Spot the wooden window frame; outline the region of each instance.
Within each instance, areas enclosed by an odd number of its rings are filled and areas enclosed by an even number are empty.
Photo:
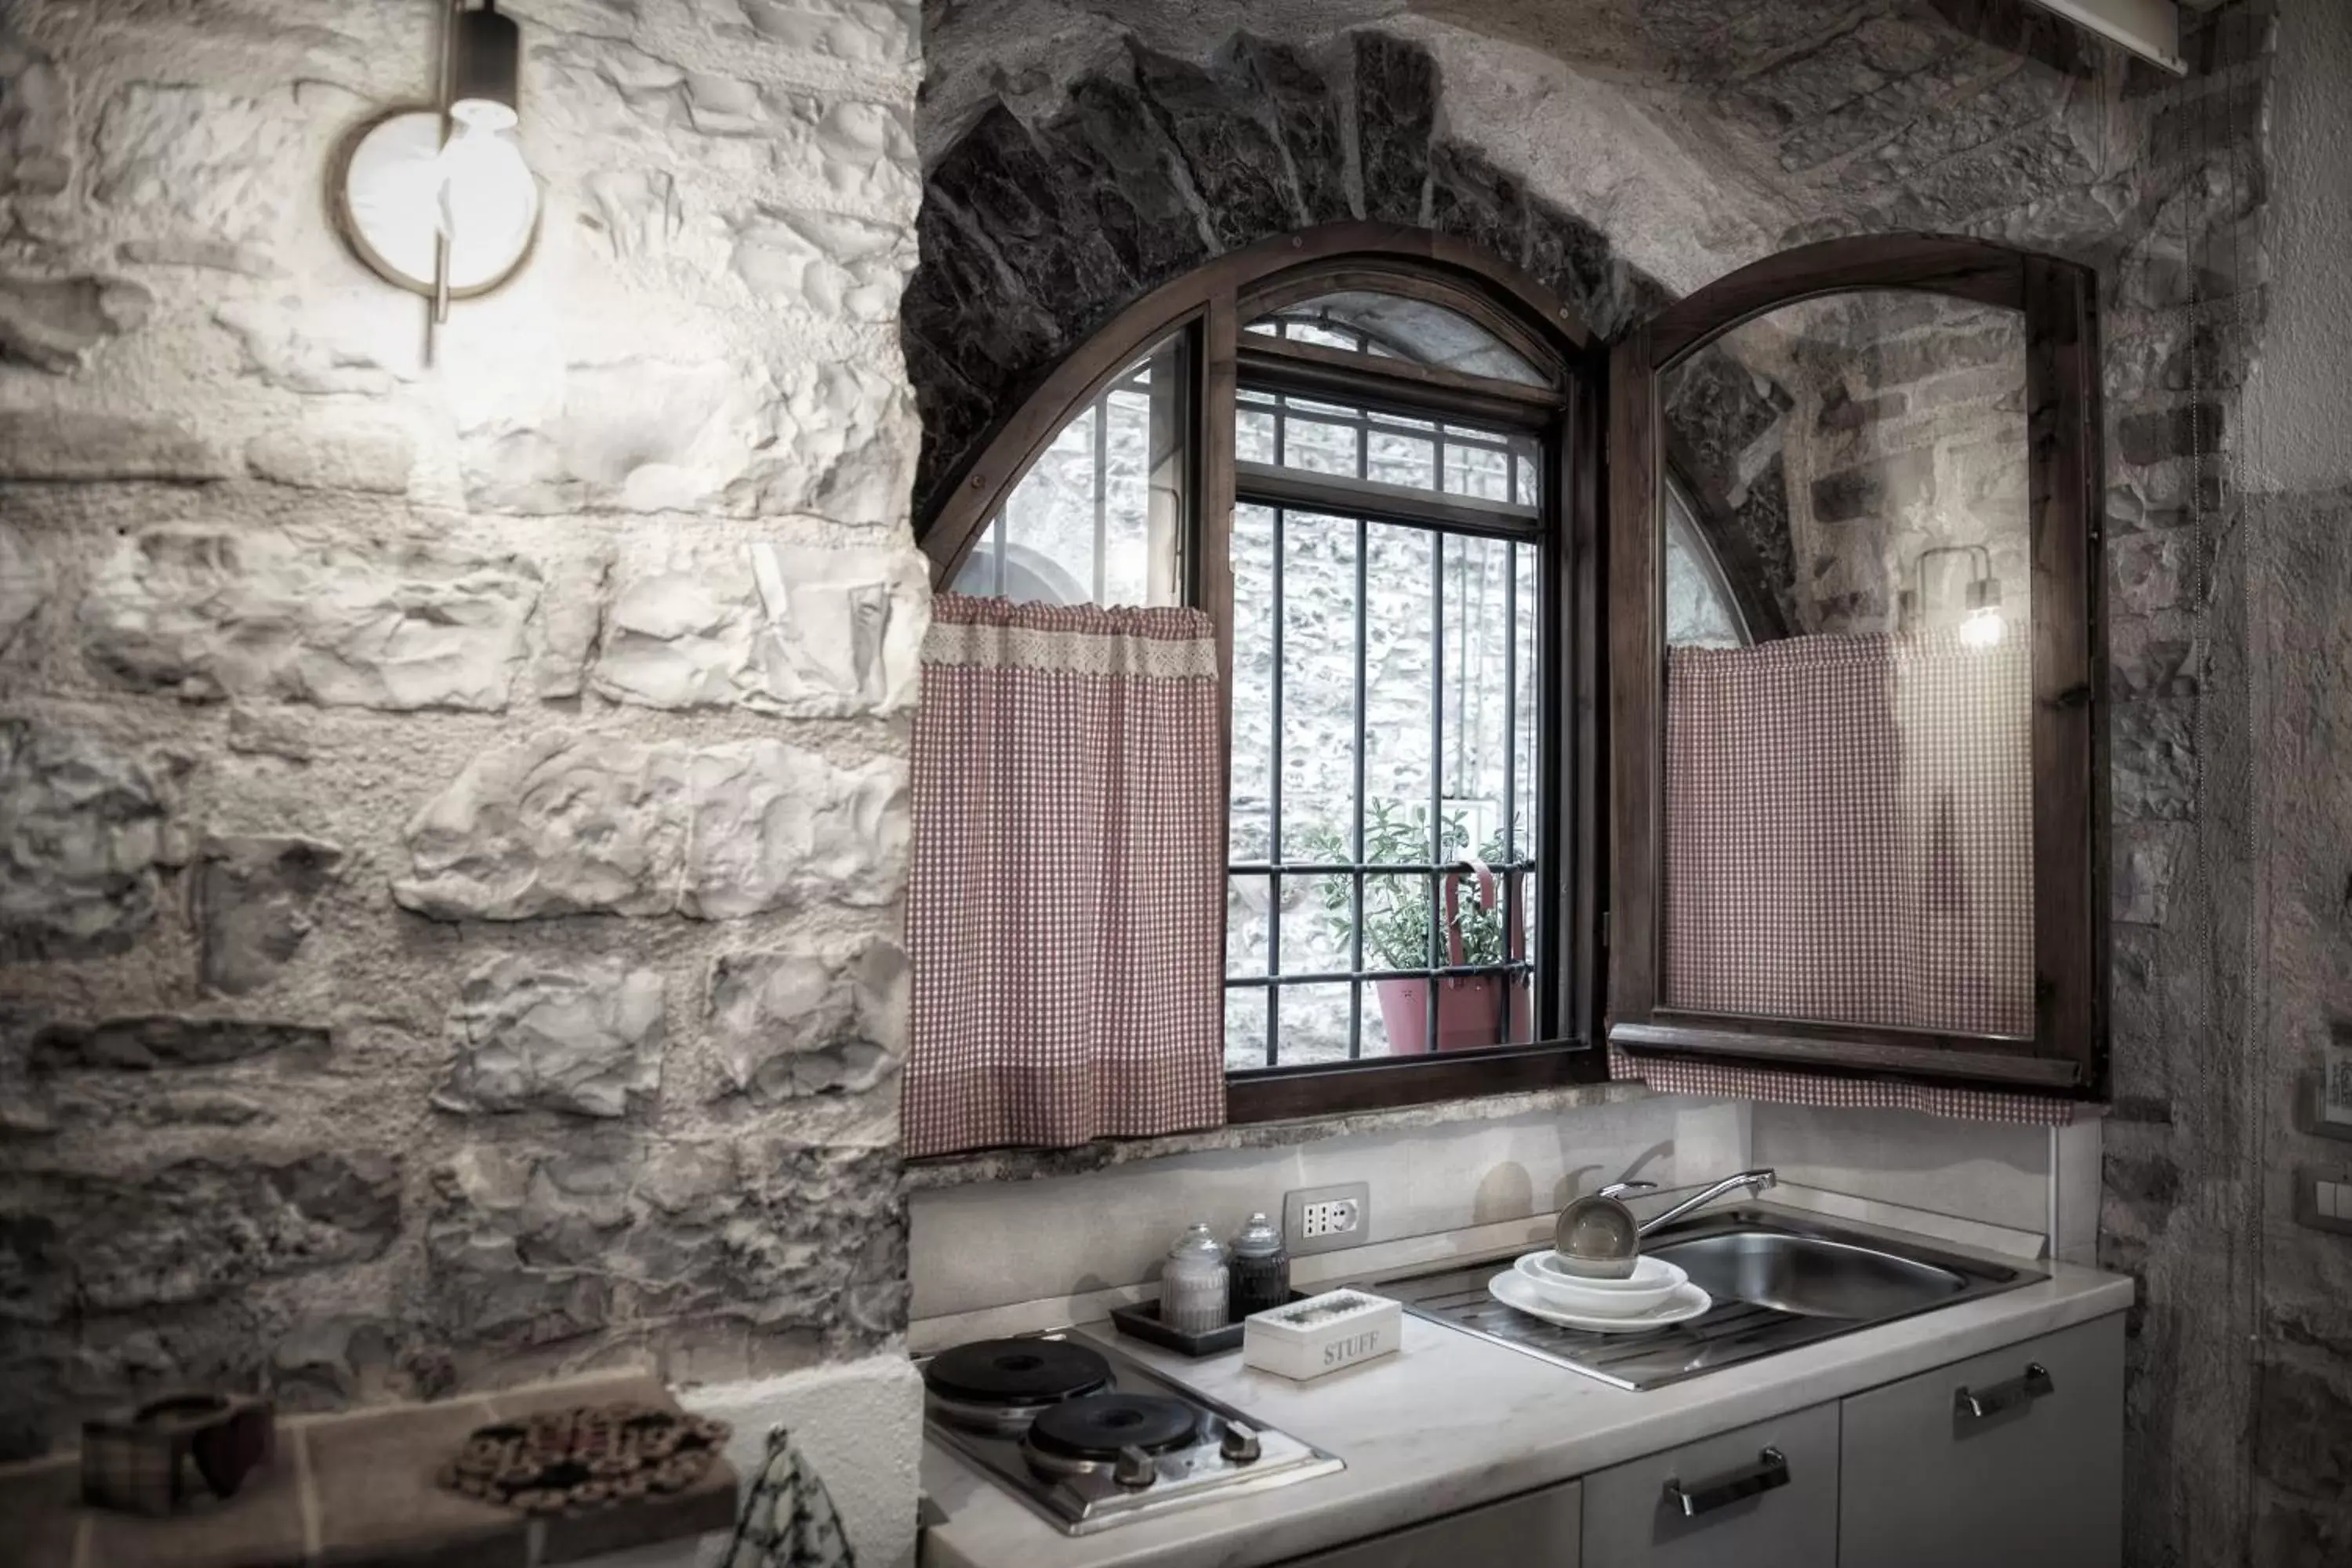
[[[1390,225],[1351,221],[1282,236],[1214,259],[1128,306],[1047,373],[941,489],[920,534],[937,587],[945,588],[1060,426],[1156,343],[1183,333],[1193,461],[1186,479],[1188,598],[1216,622],[1221,684],[1232,691],[1234,598],[1229,552],[1235,493],[1236,393],[1245,366],[1253,384],[1379,407],[1388,404],[1541,433],[1548,455],[1548,579],[1538,582],[1537,861],[1551,873],[1539,880],[1538,1044],[1475,1052],[1267,1068],[1228,1077],[1229,1123],[1334,1114],[1602,1080],[1600,811],[1601,558],[1600,462],[1604,358],[1574,310],[1521,269],[1453,237]],[[1425,300],[1462,312],[1558,379],[1555,388],[1516,387],[1433,366],[1375,359],[1243,333],[1245,322],[1314,294],[1360,288]],[[1233,712],[1227,701],[1223,733],[1229,782]]]
[[[1898,235],[1828,241],[1774,256],[1703,288],[1616,342],[1611,353],[1609,651],[1612,704],[1610,1044],[1635,1053],[1665,1052],[1775,1067],[1856,1071],[2087,1096],[2098,1093],[2105,1068],[2105,985],[2104,678],[2100,499],[2104,478],[2095,274],[2084,267],[1984,241]],[[1846,291],[1891,289],[1927,292],[2021,312],[2026,330],[2032,595],[2035,1030],[2031,1039],[1824,1025],[1776,1018],[1677,1012],[1661,1005],[1664,652],[1661,635],[1664,525],[1657,481],[1664,463],[1659,384],[1664,372],[1731,329],[1784,305]]]

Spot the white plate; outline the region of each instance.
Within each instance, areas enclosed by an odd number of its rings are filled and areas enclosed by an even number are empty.
[[[1561,1327],[1605,1333],[1643,1331],[1686,1321],[1701,1316],[1712,1308],[1712,1300],[1703,1289],[1686,1282],[1677,1287],[1664,1304],[1647,1312],[1632,1315],[1595,1315],[1562,1310],[1545,1304],[1536,1293],[1534,1282],[1514,1270],[1497,1274],[1487,1283],[1490,1296],[1515,1310]]]
[[[1548,1250],[1527,1254],[1515,1260],[1514,1270],[1532,1284],[1539,1300],[1557,1310],[1602,1316],[1624,1316],[1646,1312],[1663,1305],[1688,1278],[1681,1268],[1662,1259],[1645,1257],[1638,1260],[1633,1276],[1623,1279],[1590,1279],[1558,1269],[1555,1254]]]

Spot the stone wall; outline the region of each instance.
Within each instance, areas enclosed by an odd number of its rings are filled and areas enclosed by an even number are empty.
[[[916,436],[894,325],[919,192],[911,136],[916,16],[890,0],[514,0],[524,35],[522,143],[544,192],[536,252],[500,293],[457,306],[428,365],[421,300],[382,285],[341,247],[321,198],[338,142],[381,108],[426,96],[438,10],[426,0],[330,8],[280,0],[79,5],[34,0],[0,32],[0,1448],[34,1449],[88,1406],[170,1384],[257,1386],[295,1408],[478,1385],[557,1369],[636,1362],[699,1383],[895,1347],[906,1296],[895,1090],[907,988],[898,929],[908,834],[904,751],[928,589],[906,522]]]

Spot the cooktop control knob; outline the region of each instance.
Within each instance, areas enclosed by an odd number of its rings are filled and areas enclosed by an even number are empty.
[[[1129,1446],[1120,1448],[1114,1462],[1113,1478],[1116,1483],[1123,1488],[1142,1489],[1151,1486],[1158,1478],[1157,1461],[1152,1456],[1138,1447]]]
[[[1237,1464],[1252,1463],[1261,1458],[1262,1448],[1258,1434],[1255,1429],[1239,1423],[1228,1422],[1219,1444],[1222,1458]]]

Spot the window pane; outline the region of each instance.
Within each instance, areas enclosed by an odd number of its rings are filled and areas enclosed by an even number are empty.
[[[1340,871],[1286,874],[1271,921],[1237,903],[1235,920],[1253,965],[1265,941],[1278,949],[1274,1005],[1279,1063],[1327,1060],[1355,1055],[1475,1048],[1531,1038],[1530,913],[1538,638],[1536,545],[1333,516],[1247,505],[1237,509],[1234,558],[1239,626],[1234,689],[1235,854],[1260,853],[1278,837],[1284,864],[1407,867],[1361,877]],[[1355,995],[1348,984],[1283,977],[1386,973]],[[1271,633],[1278,549],[1281,637],[1277,658]],[[1498,973],[1429,978],[1430,968],[1486,968]],[[1279,797],[1256,782],[1279,768]],[[1262,899],[1265,878],[1235,879]],[[1236,1070],[1265,1065],[1262,1046],[1244,1062]],[[1357,557],[1361,549],[1364,604],[1359,606]],[[1244,816],[1266,826],[1244,833]],[[1356,653],[1362,637],[1361,697]]]
[[[1227,973],[1229,977],[1262,976],[1267,973],[1271,928],[1272,879],[1262,876],[1234,876],[1228,879],[1227,933]]]
[[[1297,302],[1251,323],[1250,331],[1277,330],[1287,341],[1395,359],[1526,385],[1549,385],[1549,378],[1486,327],[1459,311],[1429,301],[1370,290],[1341,290]]]
[[[1173,335],[1115,378],[1100,395],[1073,415],[1032,464],[956,576],[954,590],[1026,602],[1171,605],[1181,601],[1177,568],[1183,516],[1181,484],[1185,464],[1183,339]]]
[[[1273,509],[1242,504],[1234,509],[1231,546],[1234,605],[1233,670],[1231,701],[1231,783],[1228,811],[1230,856],[1235,862],[1262,862],[1272,856],[1271,782],[1273,775],[1273,540],[1276,518]]]
[[[1498,517],[1533,528],[1541,500],[1536,480],[1539,442],[1527,434],[1402,417],[1356,407],[1246,388],[1237,413],[1237,458],[1244,466],[1239,483],[1244,494],[1250,489],[1250,465],[1265,466],[1387,489],[1384,503],[1415,491],[1486,502]]]
[[[1261,987],[1229,987],[1225,994],[1225,1060],[1228,1072],[1265,1068],[1267,1064],[1265,1048],[1268,989]]]

